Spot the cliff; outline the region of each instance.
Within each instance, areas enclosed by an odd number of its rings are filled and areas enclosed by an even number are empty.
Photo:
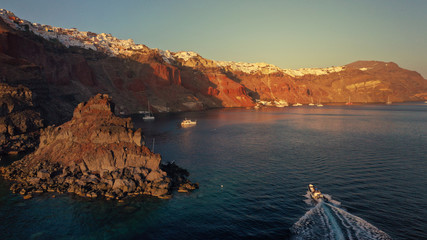
[[[74,106],[99,92],[107,93],[115,99],[118,111],[130,114],[146,109],[148,100],[154,112],[171,112],[199,110],[220,107],[247,107],[254,106],[256,100],[271,101],[284,101],[289,103],[330,102],[347,102],[349,95],[354,102],[384,102],[389,98],[394,102],[423,100],[427,98],[427,81],[418,73],[406,70],[391,62],[361,61],[342,66],[325,68],[283,69],[273,65],[264,63],[240,63],[209,60],[193,52],[173,52],[150,48],[142,44],[136,44],[131,40],[120,40],[109,34],[99,34],[32,23],[17,17],[9,11],[0,10],[0,61],[0,78],[11,85],[23,84],[39,97],[38,101],[46,120],[52,123],[61,123],[71,117]],[[13,64],[16,70],[5,70]],[[18,70],[25,67],[29,71],[25,72]],[[54,111],[58,108],[62,110],[60,114]]]
[[[24,152],[32,150],[37,146],[38,142],[40,128],[44,127],[43,119],[41,117],[39,111],[36,106],[33,105],[33,99],[32,92],[27,88],[21,85],[17,87],[10,86],[4,83],[0,83],[0,155],[5,154],[15,154],[20,152]]]
[[[7,167],[0,170],[6,178],[18,182],[11,187],[12,191],[26,195],[30,193],[53,192],[72,192],[81,196],[92,197],[102,196],[119,199],[128,196],[143,194],[164,198],[170,196],[172,188],[179,188],[184,191],[195,189],[197,186],[187,181],[188,172],[175,165],[160,165],[161,159],[159,154],[152,153],[144,144],[141,129],[134,131],[130,118],[121,118],[114,115],[114,104],[108,95],[98,94],[86,102],[80,103],[75,109],[71,120],[59,126],[50,126],[41,131],[40,142],[37,150]]]

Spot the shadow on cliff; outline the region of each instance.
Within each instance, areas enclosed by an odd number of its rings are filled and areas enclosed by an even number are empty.
[[[241,84],[244,88],[248,96],[252,98],[253,101],[255,101],[258,99],[260,99],[260,94],[254,89],[255,90],[250,89],[244,84],[243,83],[242,79],[241,79],[237,76],[231,72],[230,71],[222,70],[223,75],[224,74],[230,79],[236,82],[237,83]]]
[[[26,86],[34,93],[35,103],[40,106],[44,117],[51,124],[59,124],[70,119],[74,108],[77,104],[100,92],[112,95],[119,106],[127,107],[128,113],[146,108],[148,101],[157,107],[159,111],[177,111],[200,110],[208,108],[221,106],[221,101],[215,98],[215,92],[209,89],[217,89],[202,72],[183,67],[179,68],[165,63],[161,56],[152,52],[137,53],[129,58],[112,57],[106,54],[76,47],[65,48],[57,39],[47,40],[28,32],[13,31],[0,20],[0,45],[1,65],[0,80],[14,86],[21,84]],[[199,84],[198,80],[202,80]]]

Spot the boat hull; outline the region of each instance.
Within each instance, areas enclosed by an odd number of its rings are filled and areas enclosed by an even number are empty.
[[[191,127],[196,125],[197,123],[197,121],[194,121],[187,119],[183,120],[181,123],[181,127],[185,128],[186,127]]]
[[[309,184],[308,188],[309,194],[310,192],[310,196],[314,201],[318,202],[325,199],[324,198],[324,197],[322,193],[318,190],[317,190],[315,186],[311,184]]]

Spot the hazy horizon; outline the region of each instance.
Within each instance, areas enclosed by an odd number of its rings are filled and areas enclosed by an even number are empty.
[[[322,1],[222,1],[206,2],[190,0],[178,1],[123,1],[119,2],[97,1],[34,1],[24,0],[20,1],[4,0],[0,7],[13,12],[19,17],[33,22],[67,28],[75,27],[81,31],[90,31],[98,33],[109,33],[120,39],[133,39],[135,43],[144,44],[151,48],[174,51],[195,51],[205,58],[224,61],[249,62],[265,62],[283,68],[297,69],[302,68],[340,66],[359,60],[371,60],[397,63],[400,67],[419,72],[425,79],[427,75],[427,27],[423,24],[427,22],[427,1],[415,0],[409,2],[389,0],[346,2],[336,0]]]

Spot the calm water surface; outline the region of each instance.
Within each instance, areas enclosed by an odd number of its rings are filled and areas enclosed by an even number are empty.
[[[191,180],[200,183],[200,189],[190,194],[175,193],[171,200],[161,200],[149,197],[132,199],[123,203],[101,200],[88,200],[69,195],[47,194],[23,201],[21,196],[11,194],[8,188],[10,184],[0,179],[0,239],[279,239],[389,239],[427,239],[427,187],[427,104],[403,104],[405,105],[326,106],[322,108],[307,107],[260,110],[231,109],[163,116],[150,123],[134,118],[135,126],[142,128],[146,136],[146,143],[151,149],[155,138],[154,151],[162,154],[164,162],[172,161],[189,170]],[[314,204],[307,199],[306,190],[308,183],[315,183],[332,201],[328,203]],[[179,122],[185,117],[198,120],[197,126],[185,129],[179,128]]]

